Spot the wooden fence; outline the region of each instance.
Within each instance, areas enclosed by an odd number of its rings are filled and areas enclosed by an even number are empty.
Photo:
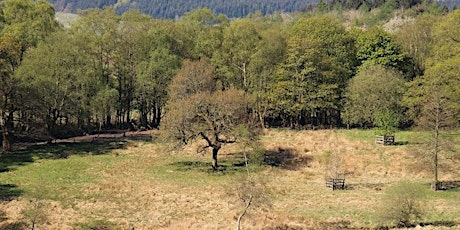
[[[339,189],[343,190],[345,187],[345,179],[326,178],[325,178],[325,181],[326,187],[332,189],[330,190],[335,190]]]
[[[377,144],[388,145],[394,145],[395,143],[395,137],[393,136],[386,136],[386,135],[384,136],[376,135],[375,139],[375,143]]]

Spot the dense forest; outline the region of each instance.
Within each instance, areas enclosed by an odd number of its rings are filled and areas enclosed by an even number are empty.
[[[55,20],[55,12],[51,4],[43,0],[6,0],[1,2],[0,43],[0,106],[3,150],[7,151],[14,140],[47,140],[117,128],[124,129],[163,128],[175,131],[178,138],[207,124],[223,133],[238,126],[242,121],[249,122],[254,127],[288,127],[302,129],[324,127],[352,126],[371,127],[394,123],[399,127],[409,127],[421,121],[437,119],[443,127],[458,126],[460,93],[460,10],[448,11],[438,5],[424,2],[402,11],[396,2],[389,1],[373,11],[354,11],[352,19],[348,11],[318,7],[316,11],[293,14],[288,19],[278,14],[263,16],[259,15],[233,20],[204,8],[187,13],[177,21],[156,19],[132,10],[118,16],[113,8],[87,10],[70,28],[61,27]],[[387,31],[387,23],[399,20],[397,30]]]
[[[69,12],[76,13],[78,10],[92,8],[103,8],[109,6],[114,6],[117,13],[121,14],[131,9],[136,9],[155,18],[174,18],[182,16],[184,13],[189,12],[197,8],[207,8],[212,10],[216,15],[223,14],[230,18],[239,18],[259,12],[264,15],[271,14],[278,12],[313,11],[319,3],[325,4],[330,8],[337,8],[354,9],[365,8],[372,9],[380,6],[386,1],[382,0],[331,0],[323,1],[311,0],[307,1],[299,0],[260,0],[256,1],[252,0],[201,0],[197,1],[177,0],[173,1],[167,0],[131,0],[127,1],[115,0],[100,0],[88,1],[66,0],[49,0],[58,12]],[[446,0],[438,2],[442,5],[451,9],[460,4],[459,0]],[[421,2],[417,0],[401,0],[397,4],[407,8]]]

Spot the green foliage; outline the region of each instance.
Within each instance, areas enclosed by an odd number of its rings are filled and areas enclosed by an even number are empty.
[[[152,16],[156,18],[167,18],[171,19],[180,17],[195,9],[205,7],[219,14],[223,14],[227,15],[231,18],[241,18],[254,13],[260,12],[264,15],[279,12],[292,12],[307,9],[310,3],[309,1],[291,0],[268,0],[261,2],[256,2],[249,0],[236,1],[212,0],[208,0],[192,2],[188,1],[176,1],[172,2],[167,0],[158,0],[154,2],[149,1],[135,0],[126,1],[118,0],[104,0],[84,2],[71,0],[50,0],[55,6],[58,11],[71,10],[69,11],[75,12],[79,9],[98,8],[104,8],[110,6],[115,6],[118,13],[122,13],[129,10],[135,9]]]
[[[153,124],[154,127],[158,127],[159,125],[161,111],[165,105],[168,98],[167,88],[173,76],[175,75],[179,68],[181,59],[174,51],[175,40],[167,32],[162,29],[156,28],[152,28],[148,33],[146,41],[151,44],[145,45],[147,50],[149,51],[144,58],[137,66],[136,69],[137,76],[134,84],[135,90],[134,96],[135,98],[135,105],[140,113],[140,120],[142,125],[146,127],[149,122],[147,117],[150,112],[156,114]]]
[[[222,31],[227,24],[227,20],[225,17],[217,16],[211,11],[209,9],[199,8],[187,14],[174,24],[174,36],[177,41],[178,51],[185,58],[195,60],[202,58],[212,58],[214,51],[219,50],[222,42]]]
[[[14,38],[21,46],[22,52],[25,52],[28,48],[36,46],[38,42],[57,29],[58,25],[54,18],[55,14],[51,4],[46,1],[40,0],[41,1],[21,0],[7,0],[1,2],[2,11],[1,15],[3,28],[2,29],[1,34],[8,35]]]
[[[290,33],[287,42],[287,50],[285,60],[280,64],[276,79],[271,86],[273,92],[270,96],[269,100],[271,104],[272,113],[291,119],[296,118],[294,122],[299,123],[298,118],[320,116],[321,113],[332,112],[341,108],[340,101],[344,86],[353,73],[356,64],[354,43],[351,37],[340,23],[332,18],[325,16],[320,17],[306,18],[299,19],[290,29]]]
[[[344,122],[351,125],[356,124],[363,126],[376,125],[375,121],[376,115],[379,111],[387,111],[394,116],[395,121],[399,121],[403,111],[401,99],[405,90],[404,85],[405,82],[401,75],[395,71],[379,65],[372,66],[368,65],[361,68],[355,77],[351,79],[345,93],[345,105],[343,115]]]
[[[215,91],[243,90],[248,107],[243,110],[263,128],[266,124],[302,128],[313,126],[342,125],[342,120],[348,124],[373,125],[376,107],[402,112],[399,100],[401,87],[399,75],[392,71],[367,71],[377,64],[401,72],[411,81],[415,75],[420,77],[410,84],[415,92],[408,96],[408,106],[414,114],[411,118],[416,120],[420,113],[425,96],[429,94],[431,79],[437,79],[434,73],[440,73],[448,79],[441,91],[451,102],[459,99],[455,69],[458,64],[456,23],[458,19],[458,10],[441,17],[439,25],[431,17],[417,18],[415,25],[406,27],[410,33],[401,32],[396,38],[379,27],[361,31],[355,28],[348,30],[333,12],[326,15],[317,13],[292,15],[290,19],[282,14],[264,17],[264,9],[245,18],[229,20],[226,16],[207,8],[198,8],[175,20],[157,20],[136,11],[128,11],[119,15],[116,7],[83,11],[71,28],[59,28],[54,20],[54,10],[44,1],[9,0],[2,2],[0,45],[0,84],[3,139],[7,141],[17,136],[57,136],[70,130],[80,133],[107,128],[127,128],[129,123],[139,121],[140,125],[135,127],[156,128],[165,114],[168,98],[174,101],[201,93],[214,96]],[[362,75],[376,74],[375,78],[356,77],[370,87],[362,86],[364,94],[360,94],[352,87],[360,88],[358,79],[349,81],[361,63]],[[358,7],[364,2],[358,1],[321,3],[322,7]],[[395,1],[387,1],[378,12],[390,11],[395,8]],[[373,100],[376,93],[392,99],[389,103]],[[370,10],[384,2],[367,2]],[[450,102],[454,117],[458,115],[458,108]],[[391,85],[392,90],[383,89],[383,85]],[[361,102],[373,99],[371,104]],[[412,4],[401,1],[397,4]]]
[[[413,77],[423,75],[426,68],[427,61],[430,56],[432,52],[434,39],[433,32],[433,28],[436,24],[439,21],[440,17],[428,14],[424,14],[415,18],[415,22],[408,23],[404,25],[397,31],[395,35],[396,41],[400,44],[402,48],[408,55],[414,63],[412,73]]]
[[[30,205],[27,209],[23,211],[24,218],[26,219],[26,222],[30,224],[30,229],[34,229],[41,224],[45,223],[47,220],[46,204],[41,200],[37,199],[31,199],[29,205]]]
[[[400,119],[400,114],[396,113],[395,111],[385,110],[377,110],[375,114],[374,115],[374,124],[378,127],[377,134],[380,135],[392,135],[397,131],[397,127],[399,126]]]
[[[90,78],[90,73],[86,67],[90,65],[89,59],[80,54],[78,44],[67,32],[59,32],[52,35],[35,49],[29,52],[23,63],[17,71],[17,77],[21,79],[22,85],[29,93],[24,95],[30,102],[28,110],[44,123],[50,135],[55,137],[56,127],[60,118],[82,115],[86,109],[86,104],[92,93],[96,92]],[[39,127],[30,127],[34,130]]]
[[[213,61],[217,67],[218,74],[222,76],[222,81],[226,87],[233,87],[247,91],[256,80],[256,76],[251,75],[250,70],[253,58],[260,48],[262,38],[258,30],[256,22],[249,19],[240,19],[232,22],[229,26],[224,29],[222,45],[215,55]]]
[[[458,76],[458,66],[460,63],[460,58],[458,46],[460,39],[460,33],[456,30],[448,29],[459,25],[456,23],[460,18],[460,11],[457,10],[439,20],[441,22],[433,27],[433,44],[430,52],[430,56],[427,60],[425,74],[415,79],[410,83],[408,92],[405,95],[405,102],[410,109],[410,115],[415,119],[419,118],[424,121],[418,123],[427,123],[426,118],[432,117],[435,114],[433,109],[437,108],[442,109],[442,122],[445,127],[452,126],[459,121],[460,108],[457,103],[460,99],[460,91],[458,87],[460,80]],[[428,124],[433,124],[433,122],[428,122]]]
[[[226,90],[215,90],[216,83],[212,69],[206,60],[194,61],[196,62],[185,61],[183,66],[173,80],[169,88],[170,95],[170,99],[166,108],[165,116],[161,124],[162,134],[165,139],[172,140],[179,144],[185,144],[198,139],[203,139],[206,143],[205,148],[211,148],[213,159],[213,169],[217,171],[217,155],[222,145],[240,141],[241,137],[241,127],[250,125],[249,115],[247,111],[249,101],[243,91],[231,88]],[[246,131],[253,131],[249,129]]]
[[[357,58],[364,65],[384,65],[382,66],[393,68],[399,71],[404,71],[405,63],[407,60],[407,55],[402,51],[400,46],[395,40],[393,36],[379,27],[373,27],[368,30],[362,31],[361,32],[355,31],[356,40]]]
[[[381,202],[382,204],[378,213],[381,220],[384,224],[389,224],[390,227],[396,226],[399,227],[410,227],[418,223],[416,221],[420,221],[423,215],[424,210],[422,203],[424,196],[423,189],[420,185],[413,183],[405,182],[401,182],[393,186],[386,192],[384,197]]]
[[[432,33],[434,37],[434,44],[431,51],[433,56],[428,60],[428,65],[434,65],[441,61],[452,59],[459,59],[460,47],[459,49],[460,37],[460,32],[456,29],[452,28],[458,28],[458,22],[460,19],[460,10],[455,10],[449,14],[442,17],[439,23],[434,26]]]
[[[1,22],[0,23],[0,66],[1,70],[0,91],[0,104],[2,143],[3,151],[8,151],[10,150],[14,129],[14,113],[24,107],[26,101],[22,100],[21,96],[28,93],[23,91],[17,86],[21,83],[14,76],[18,67],[24,59],[25,53],[34,47],[58,28],[58,24],[55,20],[53,7],[47,2],[42,0],[37,1],[25,0],[8,0],[0,2],[0,6],[1,10],[0,15]]]

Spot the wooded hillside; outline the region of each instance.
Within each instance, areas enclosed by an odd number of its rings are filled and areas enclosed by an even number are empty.
[[[177,21],[154,19],[150,16],[133,11],[118,15],[113,8],[95,9],[86,12],[69,28],[58,27],[52,6],[45,1],[17,0],[1,1],[0,44],[0,110],[3,147],[6,152],[15,140],[46,140],[113,129],[145,129],[170,127],[182,142],[205,133],[194,131],[202,129],[204,124],[212,126],[211,131],[220,130],[225,133],[244,125],[252,127],[287,127],[301,129],[313,129],[348,125],[366,127],[385,126],[410,127],[432,114],[440,114],[445,126],[458,126],[460,93],[459,64],[460,10],[450,12],[438,5],[424,2],[404,11],[393,0],[372,11],[347,11],[319,5],[315,11],[295,14],[286,19],[277,14],[265,16],[257,15],[235,20],[214,13],[208,9],[199,9],[188,13]],[[401,22],[391,33],[384,28],[396,19]],[[180,124],[196,127],[188,131],[174,124]],[[230,103],[228,99],[241,100],[241,103]],[[161,124],[166,119],[168,125]]]
[[[318,2],[325,3],[331,7],[342,7],[348,9],[357,9],[361,7],[375,8],[387,1],[351,0],[332,0],[324,1],[310,0],[306,1],[300,0],[260,0],[256,1],[252,0],[201,0],[197,1],[179,0],[131,0],[127,1],[115,0],[96,0],[92,1],[64,0],[47,0],[53,4],[56,10],[60,12],[69,12],[76,13],[78,9],[99,8],[103,8],[109,6],[114,6],[119,14],[123,13],[130,9],[136,9],[155,18],[173,18],[182,16],[185,13],[193,10],[197,8],[206,8],[210,9],[216,14],[223,14],[231,18],[240,18],[260,11],[264,15],[276,12],[281,12],[312,11],[318,4]],[[451,9],[456,6],[459,6],[460,0],[444,0],[438,2],[442,5],[446,5]],[[414,1],[396,1],[404,5],[413,5],[420,2],[416,0]]]

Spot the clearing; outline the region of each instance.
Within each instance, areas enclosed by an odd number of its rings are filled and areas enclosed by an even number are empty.
[[[103,136],[57,142],[50,145],[40,145],[25,147],[7,155],[0,156],[0,229],[30,229],[33,223],[37,229],[235,229],[238,216],[244,208],[244,204],[238,197],[238,188],[245,174],[243,148],[238,145],[225,145],[220,154],[221,171],[212,173],[210,165],[210,154],[197,153],[197,144],[178,150],[158,141],[150,141],[132,134],[126,136]],[[343,130],[294,131],[274,128],[260,137],[265,153],[265,164],[249,164],[249,170],[252,176],[263,182],[268,195],[263,199],[256,199],[241,223],[243,229],[370,229],[380,226],[378,215],[385,191],[398,181],[409,181],[424,186],[420,193],[425,194],[423,223],[430,224],[427,229],[460,229],[460,209],[459,166],[448,160],[441,161],[444,165],[440,172],[440,180],[450,182],[448,190],[435,192],[430,190],[431,171],[411,149],[418,144],[410,140],[411,132],[396,133],[396,146],[380,146],[373,143],[373,131]],[[343,160],[343,167],[346,171],[346,189],[332,191],[326,188],[324,182],[326,158],[332,153],[339,154]]]

